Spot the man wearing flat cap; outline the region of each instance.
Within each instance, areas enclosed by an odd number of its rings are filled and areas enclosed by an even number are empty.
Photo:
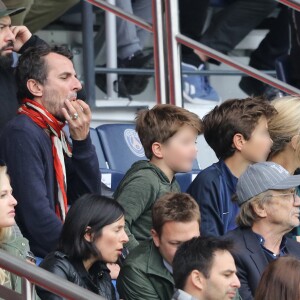
[[[272,162],[264,162],[251,165],[238,180],[236,193],[240,211],[237,217],[237,222],[238,228],[228,233],[225,237],[233,240],[235,244],[233,254],[235,260],[241,285],[239,292],[243,300],[249,300],[254,298],[256,288],[263,272],[268,263],[276,259],[281,256],[290,255],[300,259],[300,244],[294,240],[286,236],[291,230],[299,225],[299,215],[300,199],[298,191],[298,187],[300,184],[300,175],[291,176],[284,168],[277,164]]]
[[[18,107],[17,94],[17,89],[12,65],[13,63],[13,52],[22,53],[29,47],[36,46],[45,43],[37,37],[32,35],[26,26],[12,26],[10,17],[23,12],[26,8],[12,8],[8,9],[2,1],[0,0],[0,135],[5,124],[16,115]]]

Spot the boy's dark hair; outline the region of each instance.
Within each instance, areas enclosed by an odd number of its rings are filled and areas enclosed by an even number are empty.
[[[260,118],[264,116],[269,119],[276,114],[276,109],[268,102],[264,99],[259,97],[250,97],[245,99],[236,99],[228,100],[216,107],[206,115],[203,117],[204,132],[204,136],[208,144],[214,151],[218,159],[225,159],[233,155],[236,150],[233,146],[233,136],[238,133],[242,134],[245,139],[249,140]]]
[[[215,255],[215,252],[220,251],[227,251],[232,252],[233,244],[231,240],[227,240],[215,237],[197,237],[183,243],[177,250],[173,260],[173,275],[175,283],[175,288],[184,290],[187,278],[193,270],[197,270],[203,274],[206,278],[210,278],[210,273]]]
[[[154,106],[154,108],[141,111],[137,114],[136,121],[136,130],[138,134],[142,144],[144,148],[145,154],[148,159],[151,159],[153,154],[152,151],[152,144],[156,142],[164,143],[179,131],[179,129],[186,125],[193,127],[199,136],[203,131],[203,127],[201,119],[195,114],[183,108],[174,105],[164,104]]]
[[[17,91],[18,100],[21,101],[25,98],[33,99],[34,97],[30,92],[27,87],[27,81],[32,78],[41,84],[44,84],[47,78],[48,72],[48,68],[47,64],[45,60],[45,56],[51,53],[55,53],[66,57],[71,60],[73,57],[72,53],[69,49],[64,46],[54,46],[52,47],[46,44],[43,44],[36,47],[32,47],[28,49],[20,56],[16,70],[16,79],[18,87],[18,93]]]
[[[195,200],[187,193],[167,193],[159,198],[155,203],[152,209],[152,227],[156,232],[160,236],[161,236],[163,225],[167,222],[171,221],[180,222],[190,222],[194,220],[198,222],[200,227],[200,212],[199,207]]]
[[[60,237],[58,250],[66,254],[71,260],[78,261],[89,259],[91,257],[98,257],[100,253],[98,251],[94,243],[102,234],[102,228],[119,220],[124,214],[124,209],[118,202],[110,198],[96,194],[86,194],[78,199],[71,207],[66,217]],[[87,241],[84,236],[86,234],[88,225],[90,227],[89,232],[93,239],[91,242]]]

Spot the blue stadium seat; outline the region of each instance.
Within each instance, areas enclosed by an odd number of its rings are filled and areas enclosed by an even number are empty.
[[[102,175],[102,180],[106,185],[110,187],[112,191],[115,191],[118,185],[122,179],[124,175],[124,173],[114,170],[109,169],[104,154],[99,138],[97,131],[93,128],[90,128],[90,135],[93,146],[94,145],[98,159],[99,163],[99,167]],[[64,130],[67,136],[71,143],[69,128],[67,124],[64,128]]]
[[[99,136],[106,160],[110,169],[117,170],[124,173],[130,168],[133,163],[139,160],[145,160],[147,159],[145,155],[144,150],[137,133],[136,133],[134,124],[104,124],[106,125],[101,125],[96,128],[97,132]]]

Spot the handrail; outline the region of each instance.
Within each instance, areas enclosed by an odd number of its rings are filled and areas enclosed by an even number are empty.
[[[289,7],[298,11],[300,11],[300,3],[298,2],[287,0],[275,0],[278,2]]]
[[[101,73],[107,73],[128,74],[150,75],[153,75],[155,73],[154,69],[121,68],[115,68],[99,67],[95,67],[95,72],[100,74]],[[201,75],[215,75],[219,76],[223,75],[234,76],[247,76],[244,72],[237,70],[209,70],[205,69],[203,70],[196,70],[182,71],[182,74]],[[276,71],[274,70],[261,70],[263,73],[274,76],[276,75]]]
[[[25,278],[33,284],[37,285],[58,295],[67,299],[78,300],[104,300],[104,298],[98,295],[80,287],[45,270],[9,254],[1,249],[0,252],[0,267],[8,271],[21,277]],[[2,286],[0,286],[0,292],[4,290]]]
[[[209,47],[203,44],[197,42],[181,34],[176,35],[176,40],[180,43],[195,50],[199,50],[204,54],[218,61],[226,64],[247,74],[248,75],[274,87],[279,89],[287,93],[292,94],[300,95],[300,90],[275,78],[264,73],[252,67],[247,66],[232,59],[228,56]]]

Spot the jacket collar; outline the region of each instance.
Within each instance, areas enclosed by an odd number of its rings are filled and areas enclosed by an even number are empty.
[[[236,193],[236,187],[238,179],[237,177],[232,174],[231,170],[230,170],[222,159],[221,158],[217,164],[216,162],[218,169],[219,167],[220,172],[222,175],[223,177],[225,174],[226,179],[226,183],[231,193],[234,194]]]
[[[148,275],[149,274],[150,274],[161,277],[168,280],[169,281],[174,285],[174,281],[172,276],[170,272],[168,271],[163,262],[163,259],[158,249],[155,245],[152,239],[150,242],[150,248],[148,261],[146,270]]]
[[[265,268],[268,264],[267,258],[266,257],[261,246],[257,237],[250,227],[245,229],[242,229],[243,237],[245,244],[246,248],[251,252],[250,256],[252,260],[256,266],[260,274],[262,274]]]

